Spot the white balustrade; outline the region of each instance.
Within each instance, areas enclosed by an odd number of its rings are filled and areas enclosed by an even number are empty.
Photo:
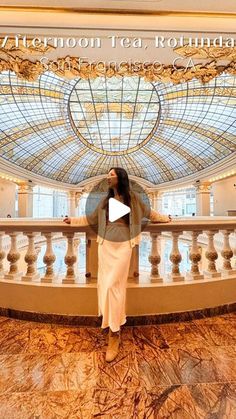
[[[46,223],[39,221],[20,221],[2,221],[0,229],[0,280],[19,280],[31,282],[38,281],[49,283],[56,282],[62,286],[66,284],[77,284],[79,271],[76,263],[79,243],[78,233],[86,233],[86,243],[93,243],[93,246],[86,245],[86,272],[90,274],[93,280],[89,279],[83,281],[83,283],[92,282],[96,283],[97,263],[97,250],[96,235],[89,228],[68,226],[60,221],[53,221]],[[151,265],[149,283],[159,283],[164,286],[167,278],[172,282],[182,282],[186,280],[205,280],[231,277],[236,274],[236,270],[232,261],[233,254],[236,255],[235,236],[235,220],[224,220],[214,221],[214,217],[206,221],[196,220],[178,221],[168,224],[147,224],[144,234],[150,234],[151,242],[151,250],[148,259]],[[62,233],[68,243],[64,261],[66,268],[66,273],[63,277],[55,273],[54,266],[56,259],[53,249],[53,240],[60,240]],[[172,240],[172,247],[169,259],[171,263],[171,273],[162,272],[160,277],[160,266],[162,266],[161,253],[158,247],[163,233]],[[180,265],[182,258],[179,248],[179,240],[184,231],[191,236],[189,259],[191,266],[186,275],[180,271]],[[41,277],[37,269],[37,257],[41,247],[46,242],[46,249],[43,259],[45,266],[45,272]],[[142,283],[142,273],[137,271],[138,257],[137,262],[130,271],[130,282]],[[25,261],[26,266],[24,274],[20,272],[18,267],[20,258],[19,246],[22,249],[28,246],[24,259],[21,263]],[[202,274],[198,266],[203,263],[199,249],[199,240],[207,261],[207,267]],[[218,271],[215,264],[220,254],[223,260],[222,265]],[[6,272],[6,255],[10,265],[9,272]],[[134,275],[138,272],[140,282]],[[214,239],[216,234],[216,245]],[[202,235],[203,231],[207,235]]]

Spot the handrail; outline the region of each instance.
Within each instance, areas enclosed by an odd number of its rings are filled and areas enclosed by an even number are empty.
[[[143,231],[151,232],[158,231],[158,232],[165,231],[190,231],[194,228],[205,230],[212,229],[221,229],[226,226],[230,229],[236,229],[236,217],[220,217],[197,217],[175,219],[169,223],[154,223],[148,222],[144,227]],[[89,226],[73,226],[65,224],[64,222],[57,219],[47,220],[49,219],[36,219],[13,218],[9,219],[0,219],[0,232],[5,230],[10,231],[14,228],[14,231],[32,231],[39,232],[37,231],[66,232],[74,231],[79,232],[86,232],[93,233],[94,230]]]

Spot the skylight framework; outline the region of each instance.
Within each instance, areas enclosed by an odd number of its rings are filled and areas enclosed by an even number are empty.
[[[176,180],[210,167],[236,151],[236,77],[229,74],[223,74],[204,85],[195,80],[176,85],[159,82],[151,83],[139,77],[104,77],[88,80],[77,79],[69,80],[62,79],[50,72],[43,74],[36,82],[28,82],[17,78],[15,74],[10,72],[2,72],[0,76],[0,157],[36,174],[41,175],[49,179],[72,184],[76,184],[90,177],[105,174],[111,166],[121,166],[126,168],[129,174],[137,176],[156,184]]]

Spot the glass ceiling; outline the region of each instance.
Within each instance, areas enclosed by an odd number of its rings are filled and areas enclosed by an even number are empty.
[[[195,80],[176,85],[159,82],[149,83],[138,77],[108,78],[103,77],[92,80],[75,79],[71,80],[62,79],[50,72],[43,74],[36,82],[30,82],[19,79],[12,72],[2,72],[0,76],[0,157],[34,173],[50,179],[72,184],[76,184],[90,177],[103,174],[112,166],[122,166],[132,175],[140,177],[156,184],[178,179],[205,169],[236,151],[236,77],[229,74],[224,74],[204,85]]]
[[[92,80],[79,80],[72,90],[69,103],[72,125],[76,134],[82,139],[82,136],[86,144],[99,153],[105,150],[114,155],[119,154],[122,150],[124,155],[129,149],[129,152],[138,150],[149,136],[158,123],[159,117],[160,103],[157,91],[154,85],[146,82],[142,79],[137,77],[130,77],[118,78],[114,77],[109,79],[105,78],[99,78]]]

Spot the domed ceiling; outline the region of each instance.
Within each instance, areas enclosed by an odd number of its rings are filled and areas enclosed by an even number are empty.
[[[88,80],[81,79],[65,80],[50,72],[45,73],[34,83],[17,78],[14,73],[6,71],[0,74],[0,157],[20,167],[49,179],[70,184],[76,184],[90,177],[104,174],[111,166],[121,166],[127,169],[128,173],[142,178],[155,184],[176,180],[210,167],[236,151],[236,77],[229,74],[222,74],[204,85],[195,79],[178,85],[156,82],[148,82],[139,77],[100,77]]]

